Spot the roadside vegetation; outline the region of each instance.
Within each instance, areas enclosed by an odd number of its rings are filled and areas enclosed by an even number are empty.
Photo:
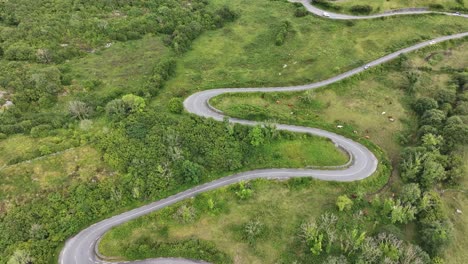
[[[364,15],[376,13],[380,13],[393,10],[412,8],[425,8],[437,11],[449,11],[466,13],[468,9],[464,0],[414,0],[410,1],[400,0],[375,0],[371,1],[363,0],[344,0],[340,1],[332,0],[313,0],[313,5],[336,12],[344,13],[348,13],[356,15]]]
[[[329,77],[397,49],[433,37],[466,31],[468,24],[462,18],[441,16],[402,17],[370,21],[344,22],[331,21],[305,14],[302,8],[284,1],[248,0],[136,1],[21,1],[0,1],[0,263],[14,263],[19,260],[36,263],[56,263],[57,253],[65,240],[96,221],[210,180],[243,170],[270,167],[295,167],[341,165],[347,162],[347,157],[325,139],[276,131],[273,124],[283,118],[279,115],[264,128],[235,126],[187,115],[183,112],[182,99],[195,90],[224,87],[287,85],[309,82]],[[379,139],[377,124],[369,132],[370,138],[365,138],[361,129],[357,135],[347,124],[341,131],[372,149],[381,161],[378,173],[360,184],[338,185],[307,180],[305,185],[323,185],[324,192],[335,196],[344,194],[356,201],[364,201],[365,194],[377,191],[387,182],[390,166],[385,153],[371,141]],[[385,145],[399,127],[390,129],[377,143],[393,155],[398,155],[399,146]],[[231,258],[210,242],[197,240],[199,245],[221,260]],[[262,188],[280,191],[281,185],[259,183],[258,193]],[[337,125],[343,123],[337,119],[335,123],[322,125],[339,132]],[[192,249],[192,240],[181,244],[181,248]],[[324,255],[304,255],[305,258],[322,259]],[[402,115],[405,110],[399,106],[391,110]],[[308,188],[304,188],[305,193],[320,196]],[[358,212],[359,206],[345,211]],[[402,92],[393,93],[396,99]],[[345,221],[349,216],[339,217]]]

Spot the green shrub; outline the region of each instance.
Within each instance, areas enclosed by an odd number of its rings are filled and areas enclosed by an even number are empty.
[[[183,104],[183,100],[180,98],[172,98],[169,102],[169,103],[168,107],[170,112],[177,114],[180,114],[183,110],[184,109]]]
[[[371,6],[367,5],[355,5],[350,7],[350,11],[353,13],[360,14],[368,14],[372,12],[373,8]]]
[[[30,132],[30,135],[35,138],[43,137],[48,136],[52,128],[51,126],[47,124],[42,124],[44,125],[39,125],[35,127],[32,128]]]

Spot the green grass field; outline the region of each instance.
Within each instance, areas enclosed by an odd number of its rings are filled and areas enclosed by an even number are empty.
[[[161,37],[146,35],[143,39],[114,44],[108,48],[103,47],[95,52],[94,54],[90,54],[83,58],[73,60],[65,64],[65,67],[70,69],[69,76],[73,81],[68,88],[69,92],[76,92],[83,89],[91,92],[95,92],[97,96],[103,96],[114,93],[129,93],[136,87],[140,87],[145,84],[146,78],[151,72],[156,62],[171,52],[169,48],[163,44]],[[99,84],[95,87],[90,87],[90,81],[94,80],[99,81]]]
[[[467,259],[468,255],[466,249],[468,246],[468,214],[467,216],[468,208],[468,176],[466,174],[460,187],[453,189],[449,189],[444,192],[443,196],[445,204],[448,209],[448,213],[456,231],[454,237],[454,241],[445,253],[446,263],[462,263]],[[468,170],[468,149],[466,146],[460,154],[465,161],[465,166]],[[461,214],[456,212],[457,209],[461,210]]]

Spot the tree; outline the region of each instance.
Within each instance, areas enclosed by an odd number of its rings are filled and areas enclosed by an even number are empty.
[[[33,264],[33,258],[31,257],[29,252],[25,250],[16,250],[13,254],[13,256],[8,260],[7,264]]]
[[[422,250],[419,246],[411,244],[407,244],[407,245],[403,247],[400,251],[399,257],[399,263],[404,264],[423,264],[430,263],[430,258],[428,254]]]
[[[397,201],[393,207],[391,213],[391,221],[393,224],[398,223],[405,224],[415,219],[416,209],[416,208],[411,205],[407,204],[408,205],[402,205],[399,199]]]
[[[336,204],[339,210],[340,211],[352,209],[351,208],[353,204],[353,201],[345,195],[342,195],[337,198]]]
[[[420,97],[422,98],[418,98],[413,104],[412,107],[414,111],[420,115],[422,115],[428,110],[435,109],[438,107],[438,103],[434,99],[427,97]]]
[[[68,106],[69,112],[72,116],[72,117],[76,118],[80,120],[83,120],[87,118],[91,115],[92,111],[91,107],[89,107],[86,103],[79,101],[70,101]]]
[[[184,108],[183,107],[183,102],[181,98],[172,98],[169,102],[169,103],[168,107],[170,112],[178,114],[182,112]]]
[[[421,124],[424,125],[429,125],[437,127],[440,127],[446,118],[446,113],[443,112],[443,111],[436,109],[431,109],[426,111],[425,111],[421,118]]]
[[[187,223],[191,222],[195,219],[196,213],[195,209],[193,206],[183,205],[182,206],[178,208],[174,215],[174,218],[178,219],[179,221],[183,223]]]
[[[452,117],[448,119],[447,124],[443,129],[442,132],[443,135],[447,144],[446,144],[445,148],[448,149],[453,149],[459,146],[463,145],[468,144],[468,125],[464,124],[463,123],[459,117]],[[458,119],[461,122],[457,122]]]
[[[240,181],[238,187],[238,191],[235,192],[238,197],[242,200],[245,200],[251,197],[253,192],[247,184],[243,181]]]
[[[203,170],[202,166],[196,163],[192,162],[188,160],[184,160],[182,164],[182,173],[184,182],[198,183],[199,182],[202,175]]]
[[[433,158],[427,158],[424,163],[424,168],[422,173],[420,182],[423,187],[428,188],[432,187],[436,182],[441,180],[445,178],[445,170],[444,166],[443,166]]]
[[[459,115],[468,115],[468,102],[466,101],[459,101],[457,104],[457,105],[454,110],[455,113]]]
[[[452,89],[442,89],[437,91],[436,97],[435,97],[438,103],[441,104],[447,103],[452,104],[455,102],[456,98],[456,90]]]
[[[437,150],[442,146],[444,142],[443,137],[439,135],[435,135],[430,133],[423,135],[421,140],[422,142],[422,146],[426,148],[429,151],[433,151]]]
[[[409,182],[416,181],[419,177],[422,170],[422,165],[426,156],[423,154],[424,148],[405,148],[402,153],[402,159],[400,163],[400,170],[401,176],[404,181]]]
[[[421,191],[418,184],[416,183],[408,183],[410,184],[405,184],[400,192],[401,201],[406,204],[414,205],[418,205],[417,204],[421,197]]]
[[[315,223],[311,222],[309,222],[301,224],[300,231],[300,235],[304,241],[308,245],[310,250],[312,254],[317,255],[319,255],[322,251],[322,241],[324,240],[324,236],[319,229]]]
[[[464,161],[462,157],[462,156],[455,152],[450,155],[446,166],[446,179],[449,184],[454,184],[458,183],[463,176],[466,175],[466,170],[464,165]]]
[[[263,144],[265,140],[265,137],[261,127],[259,126],[255,126],[250,130],[249,135],[251,145],[257,147]]]
[[[112,119],[119,120],[124,117],[127,113],[127,109],[125,102],[121,99],[116,99],[111,101],[106,105],[105,109],[107,116]]]
[[[438,254],[448,245],[452,238],[453,230],[453,225],[447,220],[442,221],[433,221],[423,224],[421,231],[421,240],[423,244],[424,249],[430,254],[434,256]]]
[[[130,114],[131,113],[143,112],[143,111],[146,106],[145,100],[141,97],[131,94],[127,94],[122,97],[122,100],[125,104],[129,110]]]

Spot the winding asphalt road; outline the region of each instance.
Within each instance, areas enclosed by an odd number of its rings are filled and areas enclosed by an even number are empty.
[[[276,128],[294,132],[307,133],[328,138],[334,142],[336,146],[341,148],[348,152],[352,160],[347,167],[337,170],[326,169],[322,170],[312,169],[267,169],[250,171],[236,174],[197,186],[164,199],[121,214],[97,223],[83,230],[75,236],[66,241],[65,245],[60,254],[59,264],[85,264],[118,263],[153,264],[158,263],[179,264],[207,263],[202,261],[174,258],[162,258],[128,262],[111,262],[103,260],[97,256],[96,248],[100,238],[111,228],[136,218],[163,208],[175,203],[202,193],[245,180],[262,178],[271,179],[286,179],[296,177],[311,177],[324,180],[337,181],[351,181],[360,180],[370,176],[375,172],[378,162],[375,156],[366,148],[360,144],[337,134],[314,128],[279,124]],[[362,66],[336,76],[329,79],[310,84],[298,86],[263,88],[227,88],[203,91],[193,94],[184,101],[185,109],[191,113],[221,121],[224,116],[222,112],[210,106],[209,100],[218,95],[226,93],[271,92],[283,92],[298,91],[314,89],[334,83],[359,73],[366,69]],[[366,64],[369,68],[389,61],[396,58],[401,54],[406,53],[443,41],[468,37],[468,32],[446,36],[423,42],[390,54]],[[447,15],[456,15],[452,13],[434,12],[422,10],[401,10],[398,11],[366,16],[354,16],[327,12],[329,19],[368,19],[388,16],[439,13]],[[306,0],[290,0],[296,2],[302,3],[309,12],[322,17],[325,12],[313,6]],[[230,122],[256,126],[259,122],[237,119],[230,119]],[[460,15],[467,18],[468,15]]]

